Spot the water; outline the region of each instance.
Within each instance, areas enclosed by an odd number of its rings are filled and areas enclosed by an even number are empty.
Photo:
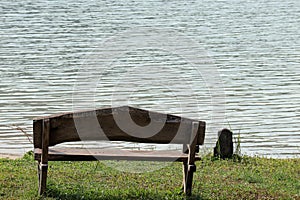
[[[207,121],[208,125],[206,143],[209,145],[215,142],[216,130],[221,127],[230,127],[234,132],[236,137],[240,134],[243,153],[277,157],[299,157],[300,151],[300,1],[296,0],[279,1],[235,0],[211,1],[165,1],[161,0],[143,1],[55,1],[2,1],[0,8],[0,105],[1,109],[0,122],[0,153],[8,153],[21,154],[32,149],[32,118],[45,115],[73,110],[74,104],[73,97],[77,95],[76,86],[92,78],[99,78],[92,94],[83,93],[78,96],[77,103],[82,101],[80,96],[93,101],[93,108],[111,105],[112,93],[121,95],[113,97],[115,105],[128,104],[142,108],[171,113]],[[196,47],[201,47],[211,62],[202,64],[218,69],[211,73],[211,77],[220,74],[223,84],[218,86],[220,94],[212,95],[204,76],[199,76],[191,65],[172,52],[159,49],[138,49],[122,54],[105,73],[98,71],[92,74],[87,73],[92,66],[84,65],[90,62],[91,52],[97,51],[100,44],[113,36],[132,29],[171,30],[179,35],[194,41]],[[222,88],[226,97],[226,104],[222,102]],[[169,39],[176,41],[176,34],[170,34]],[[221,100],[219,105],[213,105],[215,99]]]

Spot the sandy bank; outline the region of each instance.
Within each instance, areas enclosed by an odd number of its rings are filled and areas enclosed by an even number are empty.
[[[23,157],[23,155],[15,154],[0,154],[0,158],[2,158],[15,159]]]

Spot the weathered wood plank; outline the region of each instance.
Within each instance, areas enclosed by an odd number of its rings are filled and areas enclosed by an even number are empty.
[[[50,120],[48,119],[44,119],[43,122],[42,141],[42,158],[41,160],[42,164],[47,164],[48,160],[48,153],[49,141],[50,137],[49,139],[50,131]]]
[[[167,150],[163,151],[159,150],[155,151],[133,151],[113,149],[94,149],[60,148],[50,148],[48,157],[49,161],[53,160],[68,161],[76,161],[99,160],[125,160],[148,161],[178,161],[183,162],[183,161],[187,162],[188,158],[188,155],[180,151],[172,150],[173,151]],[[38,148],[34,149],[35,159],[40,161],[42,150]],[[196,155],[195,160],[200,160],[200,156]]]
[[[189,197],[190,196],[192,191],[193,173],[194,173],[196,169],[195,162],[196,149],[197,139],[196,139],[198,131],[199,125],[199,123],[197,122],[193,122],[192,125],[191,135],[190,142],[188,146],[189,149],[187,166],[186,183],[184,189],[185,195],[186,193]]]
[[[124,106],[124,107],[101,109],[100,110],[70,113],[68,113],[35,119],[33,124],[34,130],[34,148],[41,148],[41,138],[40,134],[42,128],[41,121],[46,118],[50,120],[51,128],[49,145],[52,146],[64,142],[91,140],[93,140],[127,141],[149,143],[173,143],[178,144],[189,143],[191,124],[194,120],[171,115],[153,112]],[[117,118],[121,118],[129,112],[132,120],[141,127],[141,129],[151,123],[163,124],[162,129],[157,134],[153,135],[152,131],[156,133],[154,129],[146,129],[150,133],[140,132],[140,135],[133,135],[129,132],[120,128],[115,119]],[[200,122],[199,134],[197,140],[197,144],[203,144],[205,132],[205,122]],[[152,135],[149,137],[144,137],[148,135]]]

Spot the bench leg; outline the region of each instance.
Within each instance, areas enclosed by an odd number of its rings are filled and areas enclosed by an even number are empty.
[[[40,161],[38,161],[37,169],[38,181],[38,187],[40,184],[40,175],[41,177],[40,173],[41,175],[40,165]]]
[[[187,162],[183,162],[182,168],[183,170],[183,184],[182,189],[185,193],[186,189],[186,182],[187,178],[186,180],[187,176],[187,172],[188,168]]]
[[[48,165],[49,164],[42,164],[40,161],[38,164],[38,175],[39,183],[38,187],[39,187],[38,193],[39,195],[43,195],[46,190],[47,175]]]
[[[192,185],[193,179],[193,175],[196,170],[196,166],[194,165],[188,165],[187,169],[186,180],[186,186],[184,190],[184,193],[188,196],[190,196],[192,192]]]

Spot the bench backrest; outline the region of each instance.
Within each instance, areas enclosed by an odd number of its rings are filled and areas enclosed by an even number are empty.
[[[160,113],[124,106],[125,107],[110,108],[80,112],[68,113],[39,118],[34,119],[33,124],[34,148],[42,148],[42,140],[45,120],[49,123],[49,146],[53,146],[59,143],[77,141],[94,141],[98,140],[121,141],[125,141],[147,143],[151,143],[166,144],[170,143],[181,144],[189,144],[191,139],[192,122],[198,122],[198,128],[196,137],[197,145],[202,145],[204,141],[205,131],[205,122],[189,119],[167,114]],[[118,119],[126,118],[129,112],[131,120],[139,127],[143,130],[143,127],[147,127],[150,123],[154,124],[163,125],[156,133],[156,130],[150,127],[146,130],[153,130],[156,134],[146,137],[143,133],[142,137],[130,134],[130,126],[125,130],[119,126]],[[137,130],[131,130],[134,132]]]

